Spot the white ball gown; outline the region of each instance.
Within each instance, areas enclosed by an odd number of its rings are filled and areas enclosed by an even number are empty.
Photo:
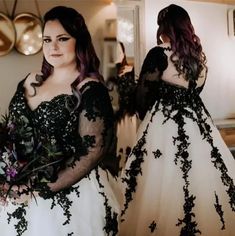
[[[113,187],[116,183],[115,177],[109,173],[117,167],[114,165],[116,156],[111,154],[110,145],[114,136],[113,112],[107,90],[102,83],[93,81],[85,83],[81,89],[82,95],[82,100],[79,107],[72,110],[68,109],[68,105],[76,104],[76,97],[72,94],[62,94],[57,96],[50,101],[42,102],[36,109],[32,110],[27,103],[24,94],[24,79],[19,84],[16,92],[10,104],[10,114],[16,118],[23,116],[27,117],[30,125],[35,129],[35,135],[39,139],[46,137],[54,140],[65,155],[76,154],[82,158],[86,158],[88,162],[82,169],[90,168],[88,163],[97,163],[91,171],[77,183],[67,189],[59,191],[53,198],[44,199],[35,193],[36,199],[32,197],[24,208],[21,204],[13,205],[10,200],[7,206],[1,206],[0,219],[0,236],[42,236],[97,236],[118,235],[118,228],[120,208]]]
[[[156,50],[155,60],[164,58],[167,62],[163,73],[154,72],[159,78],[157,83],[155,103],[147,113],[138,130],[136,143],[128,159],[122,175],[122,185],[124,193],[124,205],[122,210],[121,236],[235,236],[235,160],[214,124],[199,95],[204,85],[206,74],[203,72],[197,83],[189,83],[187,87],[183,78],[179,77],[170,59],[171,51],[168,44],[164,44],[152,50]]]

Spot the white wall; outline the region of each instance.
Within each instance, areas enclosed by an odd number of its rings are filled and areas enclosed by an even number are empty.
[[[202,97],[207,107],[213,118],[222,118],[235,117],[235,38],[229,38],[227,31],[227,10],[235,6],[221,4],[192,2],[185,0],[179,0],[175,1],[169,0],[145,0],[145,30],[146,52],[152,47],[156,45],[157,19],[157,15],[160,10],[170,4],[176,4],[182,6],[188,11],[195,29],[196,33],[200,38],[207,57],[209,71],[206,85],[202,93]]]
[[[72,7],[76,9],[83,15],[85,19],[93,40],[94,45],[97,53],[100,59],[102,60],[103,41],[105,19],[112,18],[116,18],[116,9],[114,4],[108,4],[103,1],[95,0],[38,0],[40,9],[42,15],[48,10],[53,7],[57,5],[62,5]],[[35,55],[27,56],[22,55],[13,50],[8,55],[0,57],[0,114],[4,114],[7,110],[8,105],[10,100],[14,93],[17,85],[19,81],[23,79],[29,72],[34,71],[40,71],[42,58],[42,52]],[[17,5],[16,14],[23,12],[29,12],[37,14],[37,12],[34,4],[34,0],[19,0]],[[6,0],[10,12],[13,5],[14,0]],[[3,0],[0,0],[0,11],[6,12],[3,6]]]

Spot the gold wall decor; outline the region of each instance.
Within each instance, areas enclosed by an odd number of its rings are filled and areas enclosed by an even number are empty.
[[[15,29],[16,33],[15,48],[19,53],[26,55],[32,55],[37,53],[41,50],[42,46],[42,26],[41,15],[39,9],[37,0],[35,0],[35,3],[38,14],[38,16],[34,15],[35,14],[24,12],[26,13],[21,13],[15,16],[14,15],[18,0],[15,0],[12,16]]]
[[[16,33],[16,37],[15,46],[16,50],[22,54],[27,55],[32,55],[37,53],[41,50],[42,46],[42,25],[40,19],[36,16],[31,13],[21,13],[14,18],[13,22],[15,27]]]
[[[15,37],[16,37],[15,33],[15,29],[13,24],[10,18],[9,12],[8,11],[7,6],[5,1],[3,1],[6,10],[6,14],[2,12],[0,12],[0,56],[3,56],[7,54],[13,49],[15,42]]]

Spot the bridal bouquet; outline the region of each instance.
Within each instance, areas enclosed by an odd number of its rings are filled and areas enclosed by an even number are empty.
[[[63,214],[66,218],[64,224],[68,224],[71,216],[70,210],[71,202],[67,195],[68,192],[75,191],[79,196],[79,191],[75,188],[66,189],[57,193],[52,192],[47,185],[48,182],[56,181],[58,172],[66,166],[66,157],[62,154],[61,150],[58,146],[55,139],[42,137],[37,141],[37,131],[30,124],[29,120],[24,115],[17,119],[12,119],[8,114],[0,119],[0,211],[1,209],[1,204],[5,205],[10,201],[16,205],[16,209],[10,213],[8,211],[8,220],[9,222],[14,218],[16,232],[16,236],[21,236],[27,229],[28,223],[25,217],[27,207],[29,202],[28,200],[32,197],[37,201],[35,191],[37,191],[39,196],[45,199],[51,199],[51,208],[58,204],[64,212]],[[26,196],[30,194],[29,198]]]
[[[0,198],[13,197],[16,195],[12,188],[24,186],[24,193],[28,194],[44,183],[54,181],[57,177],[58,170],[61,166],[61,162],[63,162],[63,156],[56,145],[55,140],[45,139],[39,141],[35,139],[34,130],[29,124],[29,121],[24,115],[18,119],[11,119],[8,115],[4,115],[0,121],[0,187]],[[16,193],[20,195],[20,192]],[[7,186],[6,188],[2,186]]]

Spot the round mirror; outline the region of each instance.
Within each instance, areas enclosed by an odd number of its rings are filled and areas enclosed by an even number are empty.
[[[0,14],[0,56],[6,55],[6,54],[10,52],[10,51],[13,47],[15,43],[15,31],[14,26],[12,22],[5,14],[1,13]]]
[[[15,47],[17,51],[25,55],[32,55],[37,53],[41,50],[42,46],[42,24],[39,18],[36,16],[30,13],[22,13],[18,15],[13,20],[16,32],[16,38]]]

